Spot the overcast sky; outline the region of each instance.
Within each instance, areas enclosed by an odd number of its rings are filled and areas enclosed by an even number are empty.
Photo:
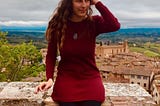
[[[31,26],[38,25],[46,25],[53,11],[56,7],[57,3],[61,0],[0,0],[0,26],[4,25],[13,26],[17,26],[15,25],[22,26],[28,26],[33,25]],[[160,0],[101,0],[112,12],[119,20],[121,24],[122,27],[160,27]],[[97,11],[95,11],[95,14],[97,14]]]

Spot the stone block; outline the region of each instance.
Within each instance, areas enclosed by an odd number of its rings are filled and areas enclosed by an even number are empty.
[[[39,84],[38,83],[26,82],[11,82],[7,84],[6,84],[0,93],[0,106],[41,106],[43,103],[43,97],[42,99],[43,93],[40,93],[36,95],[35,96],[34,91],[35,87]]]
[[[0,82],[0,106],[58,106],[58,104],[52,100],[51,95],[53,87],[51,87],[48,91],[44,92],[39,92],[38,94],[34,94],[35,87],[40,84],[37,82],[9,82],[11,83],[4,82]],[[150,95],[143,89],[138,85],[123,84],[117,83],[116,84],[110,83],[104,83],[105,88],[106,92],[106,98],[104,102],[101,106],[128,106],[142,106],[140,105],[147,106],[154,106],[151,104],[154,104],[152,99]]]
[[[4,87],[9,83],[6,82],[1,82],[0,85],[0,93],[2,91]]]

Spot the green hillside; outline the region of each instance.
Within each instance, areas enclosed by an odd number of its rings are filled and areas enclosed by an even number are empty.
[[[153,43],[148,42],[146,43],[145,43],[142,45],[135,46],[137,45],[132,46],[128,49],[130,49],[130,51],[134,52],[138,52],[150,57],[160,57],[160,44]]]

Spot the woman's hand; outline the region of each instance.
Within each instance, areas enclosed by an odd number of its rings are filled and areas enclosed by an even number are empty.
[[[37,94],[40,90],[42,92],[46,91],[50,88],[51,88],[53,84],[53,80],[51,79],[50,78],[47,82],[43,82],[35,88],[35,92],[33,93]]]
[[[90,0],[92,1],[91,4],[94,5],[101,0]]]

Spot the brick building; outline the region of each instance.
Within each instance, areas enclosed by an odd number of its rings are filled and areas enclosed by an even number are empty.
[[[121,53],[128,53],[129,51],[128,47],[128,43],[129,42],[125,41],[121,43],[120,43],[117,45],[111,45],[110,43],[104,44],[101,42],[101,43],[96,45],[96,51],[95,49],[96,57],[104,58],[108,58],[110,56]]]
[[[120,82],[134,84],[138,84],[140,85],[148,91],[150,90],[150,79],[151,73],[155,70],[154,61],[151,59],[146,57],[141,54],[135,53],[121,53],[108,58],[98,59],[97,60],[97,65],[101,72],[102,78],[104,82]]]

